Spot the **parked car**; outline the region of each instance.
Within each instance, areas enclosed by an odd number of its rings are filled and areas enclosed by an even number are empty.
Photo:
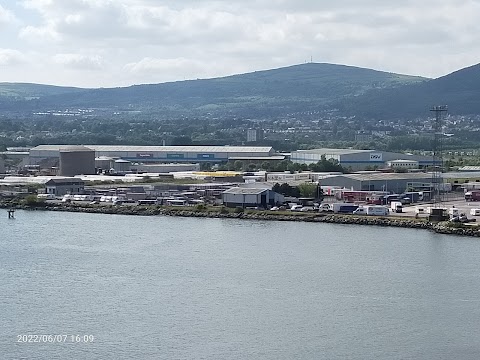
[[[332,212],[333,210],[329,203],[324,203],[319,205],[318,210],[320,212]]]

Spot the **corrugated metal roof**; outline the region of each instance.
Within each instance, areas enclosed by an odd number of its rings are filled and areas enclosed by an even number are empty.
[[[80,145],[73,145],[60,149],[61,152],[90,152],[94,150],[91,148]]]
[[[455,172],[443,173],[442,176],[444,178],[480,178],[480,171],[469,171],[467,172]]]
[[[266,161],[281,160],[285,160],[285,157],[283,156],[260,156],[254,157],[256,156],[251,157],[243,156],[237,156],[233,157],[229,157],[229,160],[256,160],[260,161],[264,160]]]
[[[90,148],[100,152],[105,151],[144,152],[154,151],[163,152],[204,152],[206,153],[211,152],[268,152],[272,151],[272,147],[253,147],[231,146],[133,146],[111,145],[86,145]],[[31,150],[41,150],[58,151],[68,149],[72,147],[72,145],[39,145]]]
[[[330,179],[336,177],[342,177],[358,181],[372,181],[379,180],[377,181],[394,180],[407,180],[430,179],[433,175],[430,173],[364,173],[360,174],[353,174],[335,175],[328,177]]]
[[[458,168],[458,171],[464,172],[462,171],[469,172],[479,172],[480,170],[480,166],[465,166]]]
[[[339,155],[348,154],[363,153],[376,152],[381,152],[379,151],[373,150],[369,150],[347,149],[340,149],[321,148],[317,149],[303,150],[298,150],[294,152],[301,153],[311,153],[320,154]]]
[[[227,190],[222,193],[227,194],[234,194],[251,195],[255,195],[260,194],[268,189],[262,188],[264,189],[256,188],[240,188],[236,187]]]

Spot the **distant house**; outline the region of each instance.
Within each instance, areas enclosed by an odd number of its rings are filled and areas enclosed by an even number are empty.
[[[236,187],[227,190],[222,193],[222,201],[225,206],[230,207],[260,207],[267,208],[268,205],[273,206],[281,204],[284,202],[284,196],[269,189],[249,188],[242,188]]]
[[[53,178],[45,183],[46,189],[46,194],[52,194],[56,196],[62,196],[68,194],[81,194],[84,190],[84,181],[78,178]]]

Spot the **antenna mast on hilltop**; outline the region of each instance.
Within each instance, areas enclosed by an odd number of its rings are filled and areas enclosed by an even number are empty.
[[[443,130],[442,115],[448,111],[448,108],[445,104],[440,106],[434,106],[429,110],[435,113],[435,120],[433,128],[434,132],[433,137],[432,147],[433,157],[432,183],[433,191],[432,196],[433,206],[435,207],[439,206],[442,201],[442,193],[444,189],[442,189],[443,177],[442,179],[443,163]]]

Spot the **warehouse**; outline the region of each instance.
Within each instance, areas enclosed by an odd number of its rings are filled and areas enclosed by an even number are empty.
[[[432,175],[428,173],[387,173],[374,172],[370,173],[364,173],[336,175],[325,178],[319,181],[322,186],[334,186],[359,191],[384,191],[392,193],[402,193],[410,189],[427,188],[431,186],[432,180]]]
[[[181,172],[200,171],[200,164],[196,163],[197,164],[184,163],[180,164],[164,163],[162,164],[133,164],[131,168],[132,171],[140,173],[144,172],[149,173],[160,173]]]
[[[398,160],[409,160],[417,162],[419,167],[431,166],[434,158],[426,156],[371,150],[341,149],[335,149],[321,148],[323,149],[301,150],[292,152],[291,156],[291,160],[296,163],[303,163],[307,164],[316,163],[321,160],[323,155],[328,160],[332,159],[338,162],[342,167],[356,171],[370,168],[382,168],[386,167],[388,162]]]
[[[47,194],[52,194],[56,196],[62,196],[68,194],[79,194],[83,193],[84,189],[84,181],[78,178],[52,178],[45,183],[46,191]]]
[[[235,187],[222,192],[222,198],[223,204],[228,207],[258,207],[267,208],[267,206],[274,206],[282,204],[284,201],[284,196],[268,189],[262,188],[243,188]]]
[[[96,158],[103,157],[119,158],[133,162],[151,163],[176,162],[204,162],[219,163],[226,162],[231,158],[240,157],[245,158],[270,157],[275,153],[272,147],[211,146],[128,146],[106,145],[88,145],[89,148],[94,150]],[[59,158],[60,151],[71,147],[64,145],[40,145],[30,150],[30,160],[31,164],[37,164],[46,159]]]

